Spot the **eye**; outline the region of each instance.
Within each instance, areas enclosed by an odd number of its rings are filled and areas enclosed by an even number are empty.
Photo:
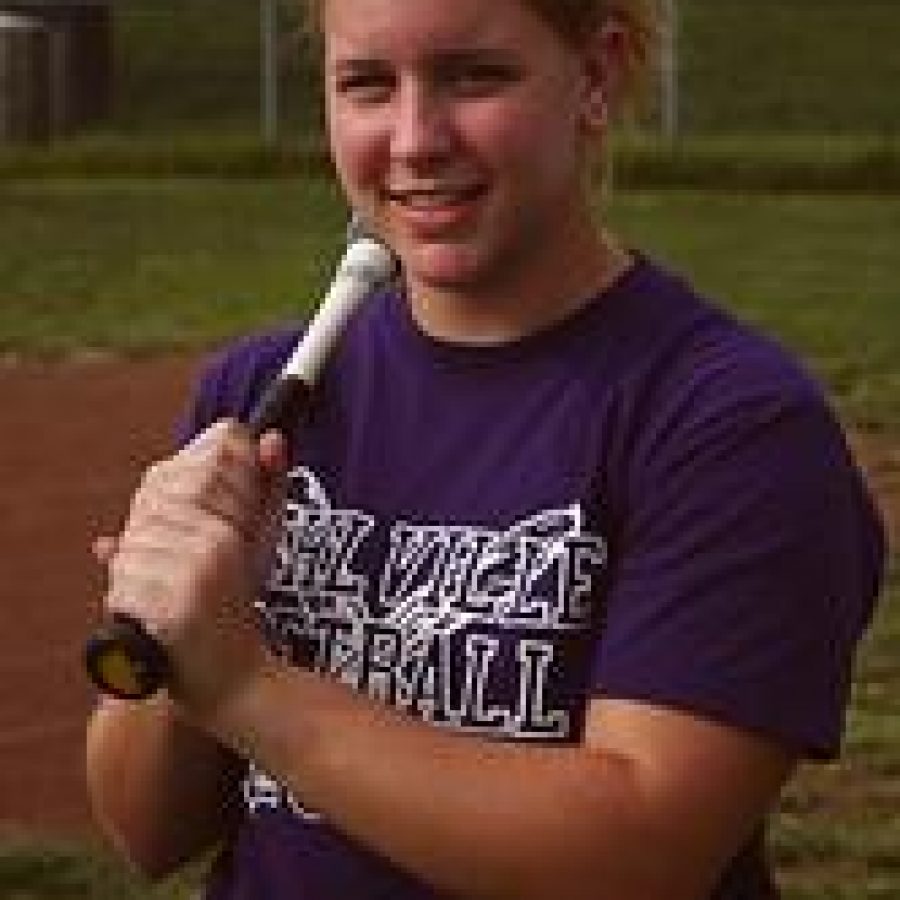
[[[442,74],[442,80],[447,88],[455,94],[464,97],[486,97],[497,93],[507,86],[517,82],[520,76],[518,70],[510,65],[491,62],[468,62],[450,68]]]
[[[390,74],[378,72],[361,72],[336,75],[334,79],[334,88],[336,93],[355,102],[365,104],[383,102],[389,98],[394,88],[394,79]]]

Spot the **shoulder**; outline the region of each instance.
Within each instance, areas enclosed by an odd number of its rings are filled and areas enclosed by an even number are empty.
[[[601,681],[610,696],[638,698],[686,709],[768,734],[812,754],[830,755],[837,751],[853,650],[871,615],[883,571],[885,549],[883,529],[838,420],[821,386],[790,351],[687,290],[673,288],[664,301],[682,312],[656,313],[657,331],[629,373],[625,388],[628,436],[620,452],[623,499],[614,550],[616,575],[608,601]]]
[[[626,472],[633,526],[646,535],[655,532],[682,510],[693,523],[722,521],[726,511],[736,513],[743,499],[748,525],[755,524],[760,539],[789,524],[807,534],[834,520],[857,521],[856,508],[869,517],[872,502],[848,444],[844,428],[822,385],[796,354],[710,301],[691,294],[682,302],[693,311],[663,336],[655,353],[648,355],[633,374]]]
[[[597,304],[581,332],[586,361],[595,369],[602,384],[614,384],[628,405],[640,404],[642,417],[671,414],[713,398],[724,399],[724,394],[773,393],[822,398],[824,392],[792,351],[742,320],[719,302],[708,297],[679,275],[639,254],[630,272]]]
[[[633,418],[641,424],[633,433],[639,445],[654,453],[701,429],[718,427],[719,432],[743,423],[749,428],[789,415],[802,414],[817,417],[839,431],[822,385],[794,352],[703,295],[679,277],[648,263],[639,304],[645,323],[643,342],[622,373],[621,389]],[[704,433],[707,440],[715,435]]]
[[[694,480],[713,464],[725,473],[734,473],[743,465],[761,465],[768,458],[775,466],[785,447],[796,446],[798,453],[843,455],[843,433],[820,384],[794,352],[740,319],[722,305],[702,295],[684,279],[645,259],[639,259],[634,272],[612,300],[605,321],[599,322],[590,364],[596,371],[597,398],[606,390],[613,416],[610,420],[605,458],[613,476],[608,487],[623,515],[644,495],[696,486]],[[756,448],[757,460],[752,464],[746,451]]]

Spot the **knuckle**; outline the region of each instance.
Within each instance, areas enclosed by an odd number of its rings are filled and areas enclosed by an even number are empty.
[[[210,462],[215,470],[221,470],[229,467],[239,460],[238,450],[233,439],[226,434],[211,447],[210,458]]]
[[[154,488],[165,480],[165,473],[166,461],[162,460],[156,460],[145,468],[141,476],[138,489],[139,492]]]
[[[232,518],[221,515],[213,515],[208,517],[204,528],[210,541],[218,547],[230,547],[241,541],[241,530],[238,525]]]
[[[199,443],[213,445],[236,442],[246,438],[246,429],[236,418],[222,418],[210,425],[199,437]]]
[[[241,472],[253,461],[252,448],[246,436],[235,423],[221,422],[211,427],[216,429],[215,433],[208,434],[207,439],[191,449],[191,459],[198,469],[198,475],[206,485],[215,484],[226,473]]]
[[[245,426],[236,421],[232,421],[229,428],[224,432],[220,447],[223,461],[247,465],[251,464],[255,459],[254,447],[248,431]]]

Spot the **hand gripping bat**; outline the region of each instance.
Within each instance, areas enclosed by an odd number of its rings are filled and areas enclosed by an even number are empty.
[[[368,294],[389,282],[398,273],[395,258],[384,245],[364,235],[354,223],[350,229],[347,249],[326,295],[286,364],[268,387],[248,418],[247,424],[255,438],[272,429],[285,431],[308,406],[311,393],[328,358],[341,337],[354,311]],[[165,648],[136,617],[122,613],[113,613],[108,622],[100,626],[89,638],[85,647],[85,664],[92,682],[105,694],[137,701],[149,698],[167,683],[172,672]]]

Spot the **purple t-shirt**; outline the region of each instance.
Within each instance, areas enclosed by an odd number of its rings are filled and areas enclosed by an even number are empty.
[[[403,299],[391,292],[368,299],[325,372],[310,421],[298,425],[289,499],[259,618],[270,644],[282,655],[435,724],[481,738],[545,744],[579,742],[586,700],[601,694],[673,707],[772,737],[807,757],[827,758],[838,752],[854,647],[872,612],[885,552],[882,525],[817,385],[783,351],[699,298],[681,281],[641,257],[616,286],[559,325],[516,342],[488,348],[437,343],[416,328]],[[337,831],[250,762],[242,789],[247,814],[215,870],[209,894],[217,900],[281,898],[418,900],[436,893]],[[244,416],[292,349],[298,330],[241,340],[216,358],[202,379],[186,435],[225,415]],[[724,875],[715,897],[729,900],[772,896],[760,830]]]

